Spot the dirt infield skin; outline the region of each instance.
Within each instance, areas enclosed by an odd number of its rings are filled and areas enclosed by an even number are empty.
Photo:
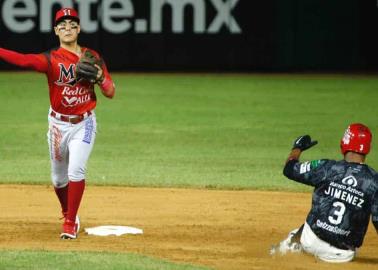
[[[302,223],[310,205],[310,193],[295,193],[248,191],[225,191],[182,189],[163,189],[108,187],[87,187],[80,211],[82,222],[82,228],[103,225],[123,225],[137,227],[144,230],[144,235],[112,237],[88,236],[82,230],[77,241],[64,241],[59,239],[61,221],[58,204],[51,186],[0,185],[0,226],[3,234],[0,240],[0,249],[27,249],[132,252],[177,262],[208,266],[215,269],[341,269],[345,270],[354,269],[362,270],[378,268],[378,238],[371,223],[364,244],[354,262],[346,264],[329,264],[321,262],[311,256],[304,254],[292,254],[284,256],[270,256],[268,251],[271,245],[283,239],[289,231]]]

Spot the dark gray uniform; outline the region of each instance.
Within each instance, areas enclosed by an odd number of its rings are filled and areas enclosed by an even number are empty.
[[[353,250],[361,246],[368,227],[370,214],[372,217],[372,222],[378,231],[378,174],[371,168],[365,164],[351,163],[345,161],[323,160],[317,160],[302,163],[296,160],[291,160],[286,165],[284,169],[284,175],[293,180],[315,187],[312,199],[312,207],[307,217],[306,221],[316,235],[321,239],[340,249]]]

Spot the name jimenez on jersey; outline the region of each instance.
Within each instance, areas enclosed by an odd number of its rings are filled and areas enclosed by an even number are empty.
[[[353,187],[357,186],[357,180],[354,176],[350,175],[342,179],[341,181],[343,184],[336,183],[332,181],[329,184],[328,189],[324,190],[324,194],[330,196],[348,203],[354,206],[361,208],[365,200],[361,198],[364,197],[364,193]],[[312,168],[316,168],[319,164],[318,160],[315,161],[302,163],[300,167],[300,174],[308,173]]]
[[[361,208],[365,200],[360,197],[364,197],[364,193],[360,191],[349,186],[348,187],[344,185],[332,182],[329,183],[328,189],[324,191],[324,194],[329,195],[337,199],[339,199],[352,205]]]
[[[346,210],[345,203],[361,209],[363,208],[365,193],[355,188],[357,185],[357,180],[352,174],[341,179],[341,183],[339,183],[332,181],[328,183],[328,187],[326,187],[322,193],[328,197],[332,197],[336,199],[332,205],[333,207],[332,212],[327,221],[323,221],[318,218],[315,223],[317,227],[335,234],[344,236],[348,236],[352,233],[349,229],[346,230],[337,226],[337,225],[341,224],[343,218]],[[313,169],[318,167],[320,163],[319,159],[311,162],[305,162],[300,165],[300,174],[304,174],[309,172]],[[327,223],[330,222],[331,224]]]
[[[316,223],[317,227],[321,228],[330,232],[341,235],[348,236],[352,232],[349,230],[345,230],[335,225],[340,224],[344,214],[346,210],[345,205],[341,201],[357,207],[362,208],[365,201],[362,197],[364,197],[364,193],[352,187],[340,184],[334,182],[330,182],[328,188],[324,192],[325,195],[330,196],[338,200],[331,205],[335,208],[333,214],[328,217],[328,221],[332,224],[329,224],[318,219],[317,219]],[[350,178],[350,176],[343,178],[342,183],[345,179]]]

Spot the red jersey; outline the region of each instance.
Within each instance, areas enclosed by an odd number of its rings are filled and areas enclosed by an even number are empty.
[[[80,58],[78,55],[61,47],[40,54],[23,54],[0,48],[0,58],[10,63],[21,67],[30,68],[46,74],[48,82],[51,108],[56,112],[66,115],[79,115],[96,108],[96,95],[94,91],[94,84],[83,80],[77,81],[75,77],[75,67]],[[104,88],[114,87],[112,80],[104,62],[102,67],[105,77],[104,81],[100,87],[104,92]],[[82,47],[81,51],[82,55],[85,51],[90,49]],[[90,50],[94,55],[100,57],[97,52]]]

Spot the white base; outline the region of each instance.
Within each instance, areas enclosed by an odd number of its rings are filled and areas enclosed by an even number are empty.
[[[143,230],[137,228],[125,226],[106,225],[102,226],[101,226],[89,228],[85,228],[85,232],[89,235],[105,236],[114,235],[119,236],[125,234],[132,234],[134,235],[139,234],[143,234]]]

